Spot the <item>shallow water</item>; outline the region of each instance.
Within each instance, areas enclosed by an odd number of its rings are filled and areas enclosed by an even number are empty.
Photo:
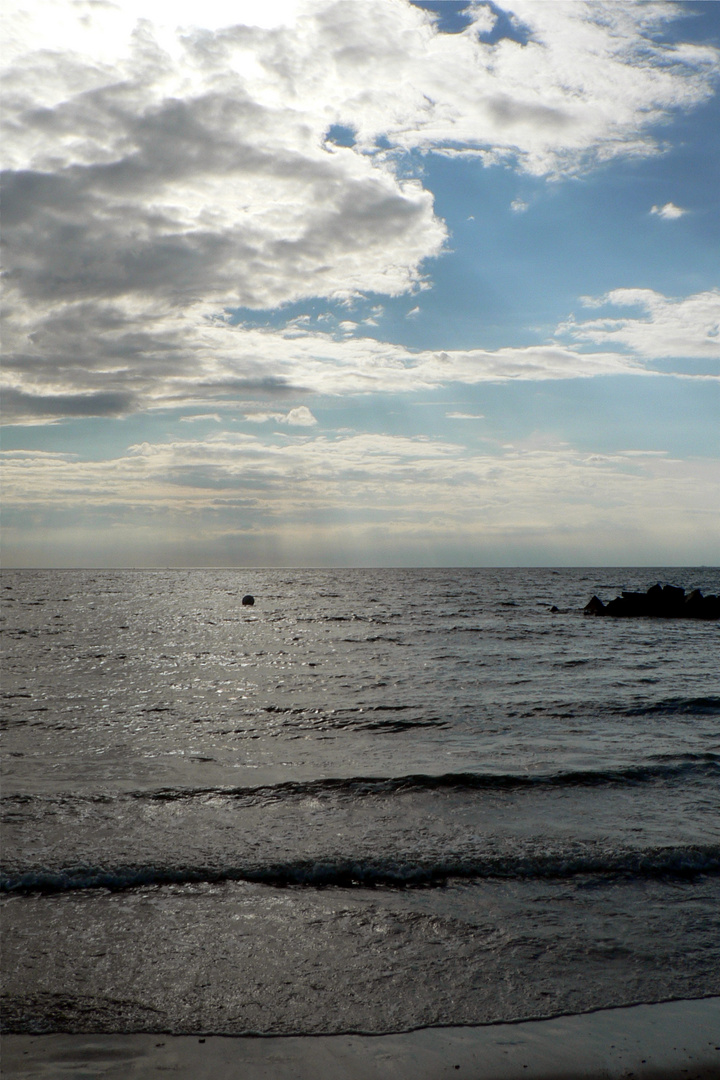
[[[25,571],[3,574],[3,836],[5,1024],[13,1030],[281,1032],[390,1031],[424,1024],[481,1022],[720,992],[720,694],[718,624],[686,621],[591,619],[580,612],[593,592],[607,600],[623,589],[644,589],[657,580],[720,593],[718,570]],[[240,605],[248,590],[257,598],[253,608]]]

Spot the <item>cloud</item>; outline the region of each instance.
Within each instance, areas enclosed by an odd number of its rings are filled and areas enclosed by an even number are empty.
[[[392,509],[398,504],[413,513],[432,514],[439,506],[461,519],[467,508],[467,494],[475,483],[482,485],[471,500],[477,509],[495,500],[498,508],[508,502],[507,484],[517,491],[522,487],[536,509],[539,501],[529,490],[538,481],[554,491],[567,479],[575,483],[584,475],[637,477],[646,466],[632,454],[585,454],[566,447],[524,448],[515,446],[494,454],[477,454],[460,445],[441,439],[368,434],[307,437],[290,445],[268,443],[250,434],[219,432],[201,439],[177,439],[163,443],[143,443],[130,448],[126,456],[103,462],[74,460],[65,455],[32,454],[8,455],[8,505],[66,505],[68,497],[77,504],[100,505],[120,499],[152,506],[188,506],[188,511],[211,500],[217,505],[219,487],[226,489],[229,501],[241,495],[263,503],[268,513],[305,513],[309,491],[316,507],[360,498]],[[518,523],[533,512],[526,502],[515,508]],[[400,493],[410,474],[413,478],[413,492]],[[660,459],[652,458],[646,468],[661,468]],[[424,498],[432,491],[432,509]]]
[[[515,213],[523,213],[527,211],[529,204],[519,198],[514,200],[511,204],[511,210]]]
[[[608,317],[581,322],[570,320],[562,324],[557,330],[558,336],[568,336],[576,342],[617,346],[628,349],[647,360],[667,358],[689,358],[720,360],[720,289],[714,289],[684,298],[669,298],[650,289],[625,289],[613,290],[598,298],[584,297],[585,306],[592,307],[614,306],[638,308],[644,313],[639,317],[612,318]]]
[[[306,406],[300,406],[290,410],[287,414],[276,412],[269,412],[259,411],[245,414],[245,419],[255,423],[264,423],[269,421],[273,421],[291,426],[308,427],[317,425],[317,420]]]
[[[226,311],[238,307],[265,310],[316,296],[348,301],[362,292],[394,297],[424,288],[428,261],[445,250],[447,231],[420,179],[407,174],[405,152],[471,153],[536,175],[569,176],[616,156],[655,153],[652,128],[678,109],[689,109],[708,98],[719,67],[716,48],[663,42],[662,27],[679,13],[672,5],[541,4],[516,0],[511,11],[525,29],[525,44],[505,38],[489,45],[478,36],[494,18],[486,4],[467,8],[471,22],[461,34],[441,34],[431,14],[401,0],[325,0],[269,5],[266,13],[250,2],[97,4],[84,0],[9,0],[4,10],[4,229],[8,384],[13,415],[36,417],[112,415],[263,388],[272,396],[297,387],[331,392],[440,383],[443,364],[453,377],[547,377],[555,368],[550,353],[456,354],[439,361],[362,343],[357,354],[340,353],[334,372],[324,340],[317,341],[321,359],[293,367],[286,339],[270,342],[270,358],[260,356],[256,340],[228,327]],[[345,146],[326,138],[337,126],[354,130],[355,145]],[[590,373],[594,363],[566,355],[558,364]]]
[[[675,220],[685,215],[688,211],[677,206],[670,201],[662,206],[654,205],[651,209],[650,213],[658,216],[665,220]]]
[[[290,410],[284,418],[282,422],[286,423],[291,426],[309,427],[317,425],[317,420],[306,406],[300,406]]]
[[[473,420],[485,419],[484,414],[475,414],[456,411],[452,412],[446,412],[446,417],[450,419]]]
[[[3,391],[3,408],[6,412],[7,417],[20,416],[27,420],[38,419],[49,420],[76,417],[116,417],[126,415],[134,411],[137,406],[137,399],[133,393],[122,389],[91,392],[27,392],[14,386],[6,386]]]
[[[352,562],[357,550],[385,553],[383,545],[391,534],[395,551],[407,550],[416,560],[424,545],[454,545],[472,559],[488,544],[497,552],[537,552],[539,540],[553,549],[615,550],[617,532],[622,531],[627,549],[638,555],[661,541],[669,550],[709,552],[716,541],[720,477],[717,462],[701,459],[680,462],[666,455],[621,452],[604,454],[588,453],[567,445],[521,446],[480,453],[448,440],[367,434],[338,436],[306,435],[287,443],[268,443],[251,434],[219,432],[207,437],[137,445],[121,457],[103,461],[85,461],[44,453],[7,454],[4,461],[6,521],[11,562],[17,516],[34,515],[30,547],[54,563],[65,532],[82,516],[86,545],[106,536],[110,545],[100,547],[106,557],[114,534],[137,545],[140,536],[152,553],[146,530],[164,558],[183,558],[183,551],[192,551],[200,527],[205,551],[227,551],[227,561],[237,560],[237,550],[254,552],[254,560],[266,565],[269,551],[292,553],[295,559],[331,556],[336,562]],[[17,548],[19,561],[28,553]]]
[[[637,360],[609,351],[584,354],[577,349],[559,344],[517,348],[421,351],[367,337],[297,329],[293,323],[285,330],[247,328],[213,317],[211,312],[199,319],[197,309],[166,314],[117,304],[98,306],[64,305],[43,319],[28,316],[33,333],[23,332],[11,313],[6,318],[4,377],[7,387],[5,402],[6,419],[22,423],[28,417],[71,415],[119,415],[146,410],[186,408],[201,412],[216,410],[221,403],[251,397],[293,405],[306,394],[339,395],[416,392],[457,382],[472,385],[487,382],[581,378],[612,374],[642,374],[646,370]],[[263,408],[263,415],[277,412]]]

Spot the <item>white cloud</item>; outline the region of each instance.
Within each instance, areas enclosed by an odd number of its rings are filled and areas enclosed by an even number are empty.
[[[248,421],[253,423],[262,424],[271,421],[279,422],[284,418],[284,414],[280,413],[263,411],[255,411],[244,414],[244,418]]]
[[[619,346],[649,360],[667,358],[709,359],[720,360],[720,289],[715,289],[683,298],[669,298],[650,289],[615,289],[599,298],[582,298],[587,307],[615,306],[640,308],[644,315],[621,318],[606,317],[582,322],[571,320],[558,327],[558,335],[571,337],[575,342]]]
[[[396,552],[410,551],[416,560],[424,545],[455,545],[473,560],[488,544],[506,560],[514,552],[537,552],[539,542],[554,550],[617,551],[617,535],[622,535],[624,549],[640,554],[665,543],[665,550],[709,552],[717,538],[720,474],[716,460],[677,461],[669,456],[628,452],[592,454],[565,445],[517,446],[482,454],[447,440],[366,434],[335,437],[309,435],[276,445],[247,434],[219,432],[203,439],[140,444],[121,457],[105,461],[79,461],[62,454],[8,454],[4,463],[7,550],[13,562],[15,511],[34,515],[30,547],[16,550],[19,561],[31,551],[54,563],[70,519],[82,515],[86,546],[106,536],[111,546],[81,549],[76,558],[113,558],[112,533],[137,545],[140,536],[149,551],[174,552],[180,558],[194,547],[200,528],[205,552],[223,551],[226,540],[257,541],[256,547],[241,547],[264,565],[274,545],[290,562],[333,555],[333,562],[353,561],[355,550],[387,557],[389,536]],[[155,546],[148,544],[143,529],[151,530]]]
[[[289,411],[287,415],[283,418],[283,422],[291,426],[311,427],[317,425],[317,420],[306,406],[299,406]]]
[[[336,395],[414,392],[457,382],[472,385],[487,382],[579,378],[610,374],[644,374],[645,368],[636,360],[611,351],[583,354],[573,347],[555,345],[487,350],[413,351],[402,346],[357,335],[343,336],[296,328],[274,331],[235,326],[208,313],[203,320],[196,309],[156,314],[116,303],[96,307],[83,304],[59,306],[43,319],[18,319],[10,312],[6,319],[4,378],[4,409],[7,420],[56,419],[62,416],[122,415],[145,410],[185,407],[202,412],[216,410],[222,401],[259,396],[277,403],[306,394]],[[276,419],[275,408],[261,410]]]
[[[511,204],[511,210],[515,213],[523,213],[527,211],[528,207],[528,203],[518,198],[514,200]]]
[[[708,46],[661,44],[657,34],[678,9],[666,4],[541,3],[515,0],[511,10],[530,35],[525,46],[506,38],[488,46],[476,34],[494,18],[485,4],[468,9],[474,22],[461,34],[439,34],[430,14],[401,0],[322,0],[262,6],[246,2],[97,4],[82,0],[11,0],[5,4],[4,217],[10,408],[28,418],[123,414],[189,400],[212,401],[243,386],[302,387],[330,392],[441,383],[443,369],[456,378],[557,377],[559,369],[589,373],[627,364],[540,350],[411,357],[392,346],[364,344],[334,364],[322,339],[319,356],[293,367],[286,339],[270,340],[270,357],[259,355],[256,340],[228,327],[224,311],[233,307],[268,308],[314,296],[348,300],[363,292],[394,297],[423,287],[426,260],[442,253],[448,234],[420,180],[405,176],[399,162],[404,150],[478,154],[538,175],[568,175],[618,155],[654,153],[651,126],[706,99],[718,70],[718,51]],[[327,144],[326,135],[333,123],[353,127],[354,147]]]
[[[473,420],[485,419],[484,414],[476,414],[457,411],[446,412],[446,417],[450,419]]]
[[[259,411],[245,413],[245,419],[254,423],[264,423],[272,421],[291,426],[308,427],[317,425],[317,420],[306,406],[301,406],[291,409],[288,413]]]
[[[675,220],[685,215],[688,211],[677,206],[670,201],[662,206],[654,205],[651,209],[650,213],[658,216],[665,220]]]

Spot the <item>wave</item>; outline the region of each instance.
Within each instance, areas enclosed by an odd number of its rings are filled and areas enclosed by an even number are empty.
[[[461,793],[468,791],[503,791],[593,787],[650,783],[720,781],[720,753],[705,752],[679,755],[661,755],[653,762],[640,765],[595,770],[591,769],[564,772],[527,774],[462,772],[437,774],[413,774],[394,777],[327,777],[304,781],[285,781],[277,784],[242,787],[224,787],[160,788],[111,794],[107,793],[47,795],[21,793],[0,797],[0,806],[11,812],[13,806],[55,803],[112,803],[136,800],[162,802],[221,799],[268,803],[333,795],[347,798],[382,797],[440,790]]]
[[[641,705],[629,705],[622,708],[622,713],[627,716],[649,716],[657,714],[670,715],[692,715],[711,716],[720,715],[720,696],[710,695],[690,698],[676,697]]]
[[[641,700],[591,699],[581,702],[555,702],[545,705],[531,701],[517,705],[514,711],[507,713],[512,718],[533,719],[570,720],[591,717],[613,720],[631,718],[697,717],[704,718],[720,716],[720,695],[708,695],[697,697],[676,696],[653,701]],[[557,662],[554,667],[579,668],[596,661],[577,659]],[[639,680],[646,685],[658,683],[659,679],[659,668],[652,668],[655,673]]]
[[[355,798],[438,790],[463,791],[489,791],[527,789],[588,787],[644,783],[720,779],[720,754],[709,752],[647,764],[608,769],[529,774],[463,772],[436,774],[413,774],[395,777],[330,777],[304,781],[288,781],[277,784],[253,787],[176,789],[168,788],[147,792],[132,792],[130,797],[157,800],[170,800],[200,797],[220,797],[277,800],[337,794]]]
[[[692,697],[678,696],[653,701],[643,700],[593,700],[546,704],[531,700],[517,705],[507,715],[536,720],[544,718],[569,720],[586,716],[615,719],[651,717],[720,717],[720,695],[705,695]],[[295,706],[264,705],[259,711],[287,716],[290,723],[305,722],[314,729],[324,724],[332,727],[362,726],[364,717],[378,711],[389,711],[396,713],[406,710],[414,710],[421,724],[424,710],[421,701],[410,704],[397,702],[379,705],[367,704],[362,707],[347,706],[331,713]],[[597,663],[591,658],[576,658],[560,662],[560,666],[573,669]],[[445,663],[451,660],[458,664],[463,662],[448,652],[440,652],[429,657],[435,663]],[[453,714],[449,713],[445,717],[436,718],[445,725],[451,724]],[[489,716],[496,715],[499,710],[495,707],[487,712]],[[476,663],[476,667],[488,665],[480,658]],[[381,639],[372,637],[373,642]]]
[[[4,872],[0,878],[0,892],[56,894],[76,890],[106,889],[116,891],[153,886],[242,882],[281,887],[330,887],[353,888],[386,887],[404,888],[442,886],[452,880],[537,879],[601,878],[691,880],[703,875],[720,874],[720,845],[707,845],[609,853],[588,852],[540,855],[449,856],[441,861],[335,858],[281,862],[267,865],[207,866],[130,866],[108,867],[79,866],[56,869],[35,868]]]
[[[323,730],[381,731],[386,734],[406,731],[416,728],[446,728],[450,726],[450,721],[439,716],[429,716],[420,705],[407,704],[349,706],[327,712],[317,708],[273,705],[263,706],[259,712],[282,717],[282,723],[273,731],[275,735],[301,730],[317,732]],[[402,713],[414,714],[407,716],[398,716]],[[378,718],[377,714],[389,714]]]

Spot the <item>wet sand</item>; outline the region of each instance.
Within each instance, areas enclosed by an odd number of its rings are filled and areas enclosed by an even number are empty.
[[[481,1080],[617,1080],[720,1080],[720,997],[697,1000],[634,1006],[546,1020],[470,1027],[428,1028],[402,1034],[374,1036],[251,1037],[139,1035],[7,1035],[2,1042],[2,1077],[6,1080],[60,1080],[64,1077],[128,1080],[166,1076],[184,1080],[394,1080],[434,1080],[448,1076]]]

